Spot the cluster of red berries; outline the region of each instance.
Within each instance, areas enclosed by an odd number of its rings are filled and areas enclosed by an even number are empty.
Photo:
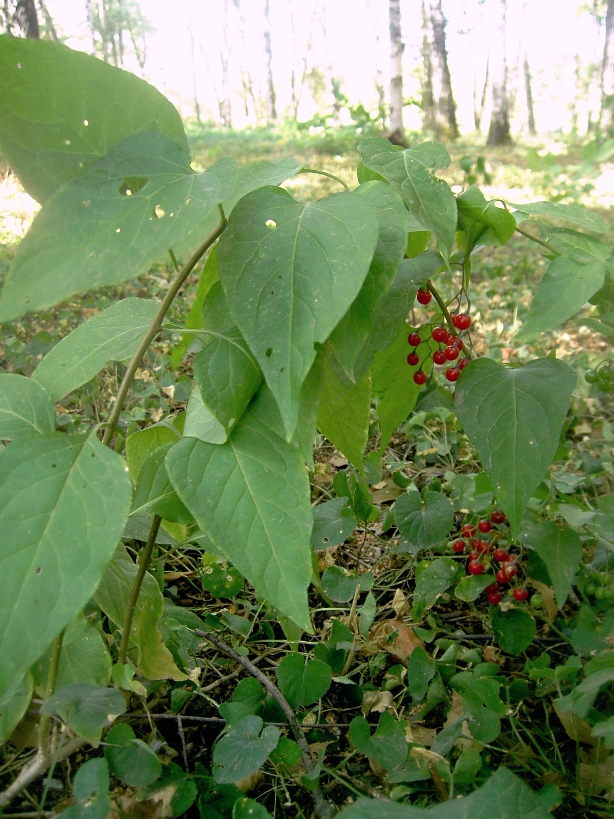
[[[502,547],[495,545],[502,531],[493,528],[492,524],[501,525],[506,523],[506,516],[501,510],[496,510],[491,513],[490,520],[480,520],[477,527],[471,524],[464,524],[461,529],[461,538],[452,543],[452,551],[456,554],[464,554],[469,546],[467,572],[471,575],[483,575],[488,567],[496,569],[494,577],[496,581],[487,586],[484,591],[490,604],[497,605],[503,598],[502,591],[504,587],[513,582],[518,573],[518,555],[512,554]],[[527,589],[522,586],[516,586],[513,590],[513,596],[518,602],[525,602],[529,597]],[[488,536],[487,540],[477,535]]]
[[[450,364],[445,373],[446,379],[450,382],[456,382],[462,370],[469,362],[469,358],[460,358],[457,364],[451,364],[457,361],[464,346],[463,340],[457,335],[450,332],[444,326],[437,326],[432,330],[431,337],[438,349],[433,349],[430,345],[430,339],[422,339],[416,331],[408,335],[408,342],[414,349],[407,357],[407,361],[410,366],[417,366],[421,360],[416,349],[423,342],[429,343],[429,353],[425,360],[432,356],[434,365],[441,365]],[[462,332],[468,329],[471,325],[471,319],[469,315],[460,313],[453,316],[452,321],[456,329]],[[432,295],[430,291],[418,289],[417,299],[419,303],[425,305],[431,301]],[[414,374],[414,382],[420,386],[427,381],[427,374],[421,369]]]

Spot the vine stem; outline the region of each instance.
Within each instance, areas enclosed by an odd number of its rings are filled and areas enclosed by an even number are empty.
[[[245,668],[248,672],[260,682],[279,704],[286,717],[300,749],[304,766],[307,773],[311,773],[315,768],[309,749],[307,741],[300,724],[292,708],[277,686],[261,671],[248,660],[240,655],[231,647],[211,634],[198,629],[194,629],[195,634],[205,639]],[[331,807],[326,801],[318,784],[310,789],[313,797],[316,813],[319,819],[330,819],[332,814]]]
[[[59,750],[55,757],[38,752],[30,764],[22,768],[17,777],[4,791],[0,793],[0,809],[6,807],[12,800],[16,796],[50,767],[53,763],[57,764],[71,755],[80,748],[87,744],[87,740],[79,737],[63,745]]]
[[[317,169],[311,168],[302,168],[299,173],[310,173],[324,176],[330,178],[339,183],[343,186],[346,192],[349,192],[349,187],[342,179],[331,173]]]
[[[65,630],[66,629],[62,629],[53,642],[49,668],[47,678],[45,693],[45,701],[53,695],[56,685],[62,646]],[[48,753],[49,730],[51,718],[51,714],[43,714],[40,719],[38,735],[39,752],[46,757]]]
[[[440,293],[439,292],[429,279],[427,282],[427,288],[432,294],[437,302],[452,333],[456,335],[456,329],[454,326],[452,318],[446,306]]]
[[[158,515],[154,515],[148,537],[147,543],[139,555],[139,562],[137,574],[131,589],[122,631],[122,637],[118,655],[118,662],[121,666],[126,664],[131,629],[137,602],[146,572],[150,564],[162,518]]]
[[[147,332],[133,357],[125,374],[116,398],[115,405],[107,424],[103,439],[103,444],[109,446],[118,423],[121,412],[129,390],[137,370],[151,343],[160,330],[167,312],[180,289],[198,262],[206,252],[215,243],[226,227],[227,221],[220,205],[220,211],[222,219],[217,227],[196,250],[171,285],[158,310]]]
[[[515,231],[529,239],[541,245],[552,253],[558,256],[562,255],[554,247],[547,242],[529,233],[516,226]]]

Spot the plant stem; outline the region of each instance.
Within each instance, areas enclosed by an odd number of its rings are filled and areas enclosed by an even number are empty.
[[[54,693],[58,672],[62,645],[65,629],[62,629],[53,642],[45,692],[45,700],[49,699]],[[49,731],[51,718],[51,714],[43,714],[40,719],[38,737],[39,752],[45,756],[48,754],[48,749]]]
[[[54,760],[48,755],[44,755],[39,751],[31,763],[23,767],[20,771],[17,777],[4,791],[0,793],[0,809],[6,807],[12,800],[16,796],[49,768]],[[67,743],[59,749],[55,759],[56,764],[62,761],[80,748],[88,743],[85,739],[79,737]]]
[[[232,648],[211,634],[195,628],[195,634],[204,638],[241,665],[254,677],[260,682],[279,704],[286,717],[300,749],[304,766],[307,773],[311,773],[315,768],[304,733],[292,708],[281,692],[269,678],[248,660],[235,652]],[[325,800],[319,785],[319,783],[310,789],[313,797],[316,813],[319,819],[331,819],[331,807]]]
[[[541,245],[552,253],[558,256],[562,254],[558,251],[551,245],[547,242],[529,233],[518,227],[514,230],[529,239]]]
[[[452,333],[456,336],[456,329],[454,326],[452,318],[439,292],[438,291],[429,279],[427,282],[427,288],[432,294],[437,302]]]
[[[158,532],[162,519],[159,515],[154,515],[146,545],[140,553],[138,571],[131,590],[122,631],[122,637],[118,657],[118,663],[123,666],[126,662],[131,630],[136,606],[144,578],[151,561],[152,554],[154,549]]]
[[[157,312],[146,334],[133,357],[125,374],[117,396],[113,410],[107,424],[102,443],[110,447],[111,440],[117,426],[122,409],[134,377],[150,344],[161,329],[165,316],[178,292],[198,262],[206,252],[215,242],[225,229],[227,222],[220,207],[222,220],[217,227],[198,248],[193,254],[170,287]]]
[[[349,189],[346,183],[341,179],[333,174],[322,170],[310,168],[302,168],[299,173],[310,173],[324,176],[332,179],[340,183],[344,188],[346,192],[349,192]]]

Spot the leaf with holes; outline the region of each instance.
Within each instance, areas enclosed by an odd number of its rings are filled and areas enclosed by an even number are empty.
[[[55,402],[91,379],[111,361],[125,361],[131,358],[137,350],[159,307],[158,303],[149,299],[129,298],[118,302],[85,322],[62,339],[43,359],[33,373],[33,379],[43,387]]]
[[[314,521],[311,539],[312,549],[323,549],[338,545],[348,539],[355,529],[358,521],[351,508],[346,506],[347,501],[345,497],[333,499],[313,507],[313,515]]]
[[[28,193],[41,202],[50,197],[58,188],[83,174],[97,159],[106,155],[128,136],[143,132],[161,133],[174,141],[182,152],[188,155],[188,146],[180,115],[170,101],[153,86],[134,75],[88,55],[51,41],[0,36],[0,87],[4,88],[0,100],[0,146],[2,153]]]
[[[0,618],[0,701],[18,685],[25,672],[41,655],[60,631],[75,617],[92,596],[113,554],[127,520],[132,491],[125,461],[100,443],[95,436],[71,436],[53,433],[12,442],[3,452],[0,461],[0,529],[2,533],[2,549],[0,553],[0,572],[5,582]]]
[[[523,510],[549,468],[559,443],[562,426],[576,381],[575,373],[564,363],[552,358],[539,359],[519,368],[507,368],[490,359],[483,358],[472,362],[464,369],[456,385],[455,398],[455,409],[465,432],[477,449],[483,467],[490,480],[494,492],[510,523],[513,537],[517,536]]]
[[[218,256],[219,273],[230,311],[256,359],[279,406],[286,438],[290,440],[297,426],[301,388],[316,357],[315,343],[323,343],[347,311],[363,284],[378,241],[378,221],[376,212],[362,197],[352,193],[336,194],[314,204],[298,204],[286,191],[268,186],[252,192],[236,205],[219,245]]]
[[[3,288],[0,300],[0,321],[6,321],[27,312],[52,306],[76,293],[125,281],[145,272],[148,266],[172,247],[178,257],[192,252],[215,227],[219,221],[217,205],[235,185],[232,178],[222,181],[212,173],[195,174],[190,168],[187,154],[171,139],[161,134],[146,133],[129,137],[82,175],[58,190],[37,215],[29,231],[18,247]]]

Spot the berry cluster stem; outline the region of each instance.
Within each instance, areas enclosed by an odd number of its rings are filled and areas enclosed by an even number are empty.
[[[429,279],[427,282],[427,288],[432,294],[437,302],[452,333],[456,335],[456,330],[451,316],[441,296],[441,295]]]

